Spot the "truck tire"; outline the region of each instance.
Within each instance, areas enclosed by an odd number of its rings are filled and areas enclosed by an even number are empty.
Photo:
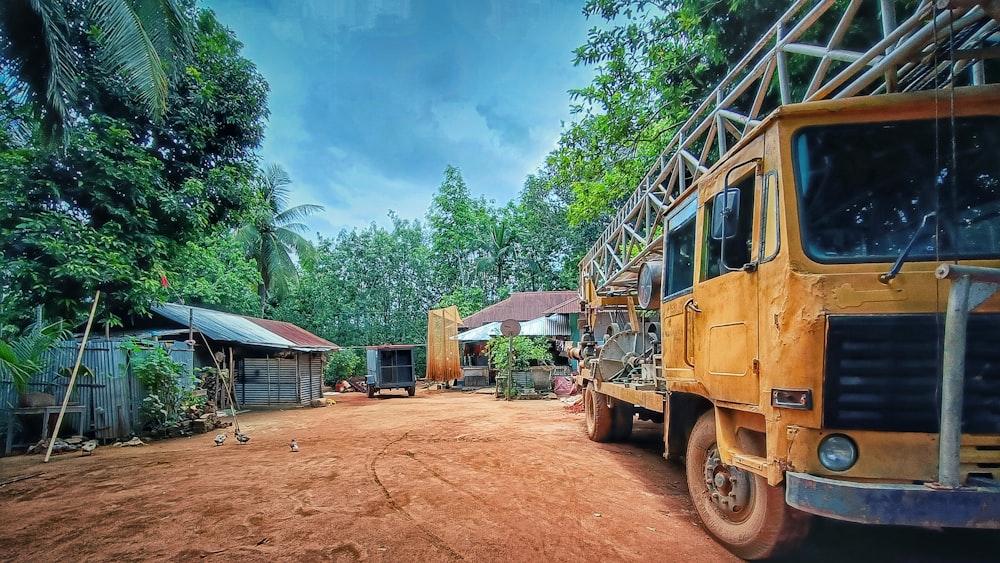
[[[590,440],[598,442],[608,442],[612,440],[614,420],[612,410],[608,404],[608,397],[589,386],[584,391],[584,403],[587,427],[587,433]]]
[[[612,399],[612,440],[618,442],[628,441],[632,432],[635,413],[635,407],[630,403],[616,399]]]
[[[373,398],[375,394],[375,388],[373,385],[369,384],[365,387],[367,387],[367,394],[368,398]]]
[[[415,395],[415,386],[412,386],[407,388],[407,395],[411,397]]]
[[[687,482],[692,501],[704,525],[720,544],[739,557],[749,560],[765,559],[791,552],[805,539],[811,519],[809,515],[787,506],[784,501],[784,487],[770,487],[765,477],[721,463],[716,438],[715,413],[712,409],[701,416],[695,424],[687,443],[686,462]]]

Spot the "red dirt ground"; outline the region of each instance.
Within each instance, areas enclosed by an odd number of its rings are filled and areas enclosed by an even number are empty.
[[[739,561],[706,535],[689,501],[680,468],[662,459],[661,427],[640,421],[629,444],[596,444],[585,439],[582,414],[570,412],[561,401],[495,401],[492,396],[419,390],[413,399],[400,392],[372,399],[356,393],[339,395],[335,406],[249,413],[239,416],[240,427],[252,440],[243,447],[230,438],[223,447],[213,446],[213,433],[130,448],[99,447],[90,457],[75,453],[54,456],[46,465],[41,455],[0,458],[0,483],[39,471],[43,474],[0,486],[0,559],[7,561],[285,561],[644,561]],[[997,535],[873,529],[823,522],[808,550],[794,560],[917,561],[985,560],[995,552]],[[964,553],[945,550],[939,559],[932,550],[942,544],[962,543]],[[293,453],[287,445],[295,437],[301,450]]]

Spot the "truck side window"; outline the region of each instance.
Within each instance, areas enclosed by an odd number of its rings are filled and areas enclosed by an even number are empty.
[[[665,298],[689,289],[693,286],[694,272],[694,254],[696,243],[696,228],[695,215],[697,200],[693,198],[690,203],[681,208],[678,212],[667,220],[667,235],[663,287],[663,294]]]
[[[750,262],[751,252],[754,199],[754,175],[751,175],[729,187],[740,192],[738,200],[738,221],[735,232],[731,237],[727,232],[725,240],[712,238],[711,225],[717,198],[710,199],[705,206],[705,214],[704,245],[702,271],[702,279],[707,280],[732,271],[740,270],[744,264]],[[724,254],[725,264],[722,263]]]

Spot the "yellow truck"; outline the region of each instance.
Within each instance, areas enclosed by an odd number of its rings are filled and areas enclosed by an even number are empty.
[[[662,423],[666,457],[684,458],[691,499],[707,529],[735,555],[760,560],[791,551],[804,538],[813,515],[873,524],[1000,529],[1000,298],[995,293],[1000,282],[1000,86],[988,84],[986,58],[996,55],[997,21],[976,2],[922,2],[911,16],[897,24],[892,2],[881,2],[884,34],[865,50],[846,51],[836,41],[851,24],[853,2],[797,2],[696,111],[581,263],[580,293],[587,312],[583,338],[571,352],[580,358],[588,437],[596,441],[627,440],[636,417]],[[842,8],[840,23],[825,46],[797,43],[818,15]],[[784,69],[791,54],[816,58],[817,73],[806,89],[792,86]]]

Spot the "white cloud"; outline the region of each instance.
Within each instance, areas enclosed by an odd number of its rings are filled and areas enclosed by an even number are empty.
[[[588,26],[575,0],[493,0],[488,3],[464,0],[273,0],[205,0],[246,46],[245,52],[271,84],[269,125],[261,159],[283,165],[292,179],[292,204],[317,203],[328,208],[322,217],[313,218],[309,225],[331,238],[343,227],[389,226],[389,209],[405,219],[422,219],[449,163],[460,168],[473,196],[482,194],[502,205],[520,191],[527,175],[540,167],[558,139],[562,121],[569,118],[567,89],[587,84],[589,71],[571,66],[571,50],[585,40]]]

